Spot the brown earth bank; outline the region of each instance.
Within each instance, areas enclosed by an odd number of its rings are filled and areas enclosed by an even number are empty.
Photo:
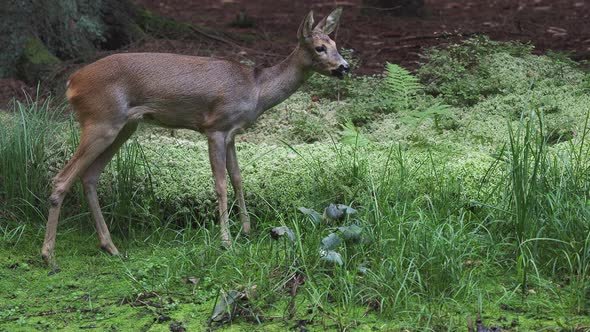
[[[337,1],[249,0],[131,0],[153,12],[176,20],[227,33],[227,37],[216,38],[200,33],[180,39],[166,39],[149,37],[118,51],[150,52],[166,52],[220,57],[253,63],[257,66],[267,66],[278,62],[292,50],[296,42],[296,32],[301,20],[310,9],[314,10],[317,21],[337,6],[344,7],[344,13],[335,37],[339,47],[354,50],[353,54],[361,61],[356,74],[372,74],[382,72],[385,62],[397,63],[410,68],[416,68],[423,59],[424,50],[433,46],[449,44],[476,34],[485,34],[496,40],[518,40],[534,44],[537,52],[542,53],[551,50],[568,53],[574,60],[586,60],[590,58],[590,2],[582,0],[494,0],[460,1],[426,0],[424,11],[420,17],[399,17],[386,14],[387,10],[377,12],[364,6],[361,0]],[[23,96],[22,90],[34,91],[15,80],[0,80],[0,102],[5,102],[13,96]],[[96,55],[101,57],[111,52]]]
[[[367,9],[360,0],[355,1],[231,0],[208,0],[196,1],[174,0],[133,0],[155,12],[182,21],[226,31],[256,36],[249,42],[242,45],[259,53],[248,54],[248,50],[233,56],[238,57],[246,55],[260,65],[267,65],[287,55],[296,42],[295,36],[299,23],[310,9],[314,10],[317,21],[337,5],[345,8],[336,37],[337,44],[341,47],[353,49],[362,62],[359,72],[365,74],[381,72],[386,61],[414,67],[421,61],[421,53],[424,48],[456,41],[475,34],[485,34],[496,40],[519,40],[533,43],[541,53],[549,49],[568,52],[576,59],[590,58],[590,2],[581,0],[495,0],[461,1],[425,0],[424,14],[420,17],[397,17],[389,15],[363,15],[363,11]],[[243,28],[233,27],[239,15],[251,18],[254,23],[253,27]],[[226,44],[214,51],[231,57],[234,50]],[[176,45],[172,51],[183,52],[182,45]]]

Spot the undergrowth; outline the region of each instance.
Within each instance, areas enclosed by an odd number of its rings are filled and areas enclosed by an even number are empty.
[[[16,104],[11,116],[0,120],[0,248],[7,254],[0,258],[1,327],[26,329],[41,324],[48,329],[94,327],[115,329],[183,326],[190,330],[222,327],[283,329],[295,327],[313,330],[460,330],[466,326],[466,318],[481,315],[485,324],[508,330],[583,330],[589,327],[590,219],[588,166],[590,162],[588,92],[582,89],[584,75],[570,62],[558,56],[532,56],[530,45],[496,43],[480,36],[465,43],[429,53],[430,61],[416,75],[389,63],[383,78],[350,78],[353,87],[340,98],[315,100],[304,91],[266,117],[238,145],[247,203],[256,230],[249,238],[238,234],[237,214],[233,206],[230,216],[234,237],[232,249],[221,250],[215,211],[216,207],[205,142],[182,133],[171,138],[150,127],[140,128],[140,135],[126,144],[103,173],[99,187],[100,200],[115,241],[124,254],[122,259],[96,255],[95,236],[80,188],[76,186],[65,203],[57,241],[57,256],[63,272],[49,277],[36,252],[41,244],[50,180],[76,146],[77,125],[43,103]],[[288,128],[294,122],[296,129],[261,140],[257,132],[271,127]],[[40,306],[29,301],[42,298],[56,299]],[[317,123],[307,126],[303,119],[308,112]],[[507,69],[499,73],[500,59]],[[566,127],[558,120],[571,118]]]

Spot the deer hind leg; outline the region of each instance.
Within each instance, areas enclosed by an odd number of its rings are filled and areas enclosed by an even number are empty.
[[[226,164],[227,170],[229,174],[230,180],[234,189],[235,195],[238,202],[240,219],[242,223],[242,232],[246,234],[250,233],[250,221],[248,213],[246,209],[245,201],[244,196],[242,185],[242,180],[236,153],[234,140],[232,138],[227,144],[227,159]]]
[[[83,126],[80,144],[77,149],[72,158],[54,179],[53,191],[50,197],[50,208],[44,243],[42,247],[42,255],[46,262],[55,267],[54,256],[53,258],[57,227],[61,207],[64,197],[69,190],[74,180],[87,169],[90,164],[104,151],[108,148],[115,139],[123,124],[117,125],[110,123],[90,123]]]
[[[101,173],[109,162],[124,143],[137,130],[137,122],[127,123],[106,150],[99,155],[82,174],[81,179],[86,197],[95,223],[101,248],[112,255],[118,255],[118,250],[112,241],[108,227],[102,214],[98,199],[96,187]]]
[[[215,182],[215,188],[217,195],[220,218],[220,222],[222,246],[227,248],[231,246],[228,224],[227,191],[226,166],[226,145],[225,141],[227,133],[219,132],[208,133],[208,149],[210,162]]]

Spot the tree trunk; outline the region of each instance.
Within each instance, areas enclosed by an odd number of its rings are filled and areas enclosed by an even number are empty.
[[[370,14],[377,14],[405,16],[419,16],[423,14],[424,0],[363,0],[363,13]]]

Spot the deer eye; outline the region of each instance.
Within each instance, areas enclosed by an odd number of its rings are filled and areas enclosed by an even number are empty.
[[[323,46],[317,46],[319,47],[315,47],[316,52],[320,53],[325,52],[326,52],[326,48]]]

